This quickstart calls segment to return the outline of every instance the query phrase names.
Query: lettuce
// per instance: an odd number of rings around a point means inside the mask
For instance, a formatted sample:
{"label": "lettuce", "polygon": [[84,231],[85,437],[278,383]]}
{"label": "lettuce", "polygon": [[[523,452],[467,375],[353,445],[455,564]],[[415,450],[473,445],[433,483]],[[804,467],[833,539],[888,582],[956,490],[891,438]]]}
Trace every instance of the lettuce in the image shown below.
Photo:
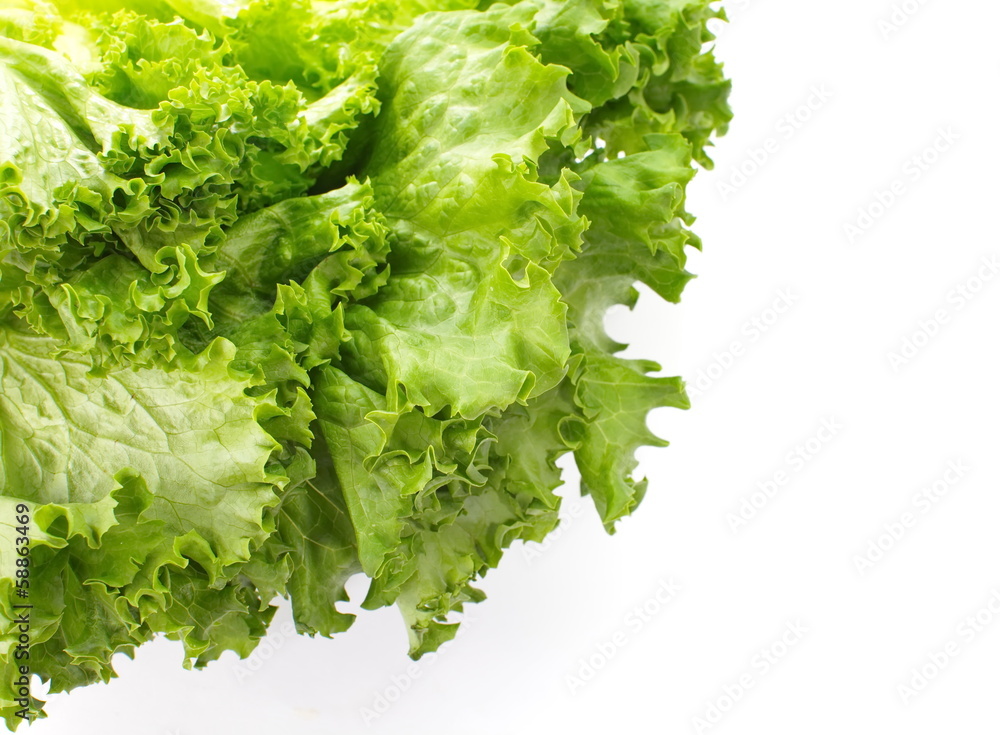
{"label": "lettuce", "polygon": [[26,714],[11,683],[17,678],[13,520],[18,503],[31,508],[31,670],[57,692],[114,677],[113,659],[159,634],[183,642],[188,666],[204,666],[228,649],[246,657],[266,632],[277,596],[289,597],[299,632],[329,636],[348,629],[346,581],[360,572],[371,581],[362,608],[399,607],[416,658],[456,635],[455,613],[485,597],[474,585],[516,540],[540,541],[558,524],[561,476],[556,460],[571,453],[607,532],[642,500],[647,484],[634,476],[638,446],[666,444],[645,426],[654,406],[688,407],[683,383],[647,361],[623,359],[602,324],[609,306],[635,304],[637,281],[675,302],[686,284],[685,249],[698,246],[684,193],[697,165],[710,168],[710,137],[726,132],[729,85],[709,46],[708,20],[724,16],[705,0],[407,0],[208,0],[0,0],[0,510],[0,707],[11,728]]}

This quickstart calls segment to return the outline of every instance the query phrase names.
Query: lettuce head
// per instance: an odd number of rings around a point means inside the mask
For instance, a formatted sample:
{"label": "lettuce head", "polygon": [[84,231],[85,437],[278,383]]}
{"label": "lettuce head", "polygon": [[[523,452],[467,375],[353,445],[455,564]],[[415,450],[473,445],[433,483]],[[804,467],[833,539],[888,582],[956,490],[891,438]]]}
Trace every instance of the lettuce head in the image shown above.
{"label": "lettuce head", "polygon": [[[685,207],[685,187],[730,119],[728,82],[711,52],[708,22],[723,15],[705,0],[182,0],[0,0],[0,708],[12,728],[43,703],[18,701],[18,667],[25,664],[56,693],[114,677],[113,658],[160,634],[183,643],[188,665],[202,667],[228,649],[246,657],[265,634],[279,595],[290,599],[299,632],[329,636],[351,627],[345,583],[355,574],[370,580],[362,608],[399,607],[416,658],[456,635],[455,613],[484,596],[474,585],[515,541],[541,541],[559,522],[560,457],[572,453],[587,493],[608,532],[642,500],[647,484],[634,476],[638,446],[665,444],[646,428],[646,413],[658,406],[688,407],[681,379],[656,376],[658,365],[616,356],[623,349],[602,328],[608,307],[635,304],[637,281],[674,303],[689,280],[684,251],[700,245]],[[26,532],[31,544],[27,596],[19,595],[15,536]],[[17,618],[26,600],[31,604],[30,643],[19,647]],[[30,527],[17,529],[17,507],[30,508]]]}

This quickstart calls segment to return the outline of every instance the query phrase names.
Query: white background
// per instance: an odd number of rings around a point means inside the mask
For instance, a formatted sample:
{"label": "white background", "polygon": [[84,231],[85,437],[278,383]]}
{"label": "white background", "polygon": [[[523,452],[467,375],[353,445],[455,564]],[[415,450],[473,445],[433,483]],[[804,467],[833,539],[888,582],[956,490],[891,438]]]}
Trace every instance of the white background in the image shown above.
{"label": "white background", "polygon": [[[241,665],[228,656],[201,673],[182,670],[180,645],[160,640],[119,663],[120,680],[49,698],[50,719],[35,725],[36,735],[263,733],[326,735],[617,733],[995,733],[1000,727],[1000,615],[1000,552],[998,324],[1000,277],[977,281],[983,260],[1000,254],[997,230],[999,4],[985,0],[896,1],[913,11],[887,32],[892,0],[734,0],[717,50],[734,82],[735,123],[715,149],[716,170],[699,173],[688,198],[706,249],[691,256],[697,274],[679,308],[642,298],[634,314],[614,312],[608,321],[614,333],[636,342],[628,354],[654,358],[702,389],[691,412],[658,411],[650,422],[673,446],[639,453],[651,484],[646,501],[613,538],[604,534],[594,512],[567,489],[565,528],[543,549],[514,547],[482,584],[490,599],[471,610],[465,631],[444,653],[408,672],[405,631],[394,609],[361,615],[352,631],[332,641],[280,635],[290,616],[283,609],[262,655]],[[764,482],[783,472],[787,481],[736,531],[728,521]],[[880,213],[878,195],[896,180],[905,192]],[[859,208],[876,216],[853,242],[844,227],[859,220]],[[661,580],[679,588],[665,605],[655,598]],[[780,315],[768,310],[783,292],[794,303]],[[909,338],[916,346],[904,363],[891,360]],[[936,485],[943,495],[932,503],[915,497]],[[913,670],[924,667],[930,679],[918,692]],[[908,513],[911,525],[882,536]],[[366,724],[365,708],[387,710]],[[960,136],[946,145],[940,131]],[[841,428],[820,432],[825,420]]]}

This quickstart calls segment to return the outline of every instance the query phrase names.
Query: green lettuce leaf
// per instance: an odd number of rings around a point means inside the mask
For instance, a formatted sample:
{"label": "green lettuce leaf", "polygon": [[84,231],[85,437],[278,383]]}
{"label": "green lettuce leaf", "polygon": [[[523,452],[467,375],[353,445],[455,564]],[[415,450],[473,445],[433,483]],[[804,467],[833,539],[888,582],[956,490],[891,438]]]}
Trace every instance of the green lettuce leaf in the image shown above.
{"label": "green lettuce leaf", "polygon": [[[393,277],[374,299],[347,309],[347,328],[362,333],[367,354],[358,360],[358,371],[372,372],[373,351],[392,400],[400,389],[408,401],[432,414],[445,409],[466,417],[478,416],[494,405],[503,408],[552,389],[564,375],[569,349],[565,326],[565,306],[542,263],[557,262],[575,247],[583,225],[575,211],[576,198],[568,185],[550,187],[537,181],[536,162],[550,139],[576,139],[575,112],[587,106],[565,89],[566,70],[541,64],[526,48],[537,41],[520,29],[526,8],[499,6],[484,13],[460,12],[422,16],[390,46],[382,62],[382,106],[369,167],[376,198],[397,238],[389,261]],[[496,109],[510,111],[502,118]]]}
{"label": "green lettuce leaf", "polygon": [[[258,423],[275,411],[273,396],[249,396],[250,380],[229,370],[235,348],[220,340],[173,371],[118,369],[96,379],[84,357],[53,356],[59,344],[6,323],[0,333],[0,493],[5,503],[24,502],[34,516],[32,598],[39,603],[33,633],[32,669],[58,691],[111,676],[111,656],[149,638],[154,630],[184,637],[193,657],[221,645],[204,637],[205,623],[190,622],[179,606],[194,614],[195,600],[176,597],[200,586],[202,597],[239,599],[238,588],[225,583],[275,529],[270,512],[286,479],[268,472],[268,461],[278,445]],[[8,614],[13,574],[4,577],[1,605]],[[93,630],[92,620],[105,621]]]}

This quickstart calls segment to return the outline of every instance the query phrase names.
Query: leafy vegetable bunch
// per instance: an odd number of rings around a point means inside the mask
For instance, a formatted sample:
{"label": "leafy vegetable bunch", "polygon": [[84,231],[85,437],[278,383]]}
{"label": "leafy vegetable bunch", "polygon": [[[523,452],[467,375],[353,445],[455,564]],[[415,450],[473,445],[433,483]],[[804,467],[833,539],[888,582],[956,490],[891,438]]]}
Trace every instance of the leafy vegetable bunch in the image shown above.
{"label": "leafy vegetable bunch", "polygon": [[[15,506],[31,507],[31,670],[58,692],[113,677],[112,658],[160,634],[183,642],[188,665],[203,666],[228,649],[246,657],[265,633],[278,595],[289,597],[299,631],[327,636],[346,630],[355,617],[339,610],[348,577],[363,572],[371,581],[364,609],[395,604],[402,614],[415,658],[455,635],[454,612],[484,597],[473,585],[515,540],[539,541],[558,524],[559,456],[573,452],[582,481],[608,531],[642,499],[646,483],[633,479],[636,447],[663,443],[646,429],[646,413],[656,406],[688,406],[680,379],[651,376],[658,365],[615,357],[622,348],[602,330],[609,306],[635,303],[637,280],[674,302],[687,282],[685,247],[698,245],[683,199],[696,162],[707,167],[709,137],[727,126],[729,85],[708,47],[707,20],[722,16],[704,0],[252,0],[0,0],[0,536],[0,606],[7,621],[15,619]],[[8,724],[15,724],[16,626],[7,622],[0,645],[0,694]]]}

